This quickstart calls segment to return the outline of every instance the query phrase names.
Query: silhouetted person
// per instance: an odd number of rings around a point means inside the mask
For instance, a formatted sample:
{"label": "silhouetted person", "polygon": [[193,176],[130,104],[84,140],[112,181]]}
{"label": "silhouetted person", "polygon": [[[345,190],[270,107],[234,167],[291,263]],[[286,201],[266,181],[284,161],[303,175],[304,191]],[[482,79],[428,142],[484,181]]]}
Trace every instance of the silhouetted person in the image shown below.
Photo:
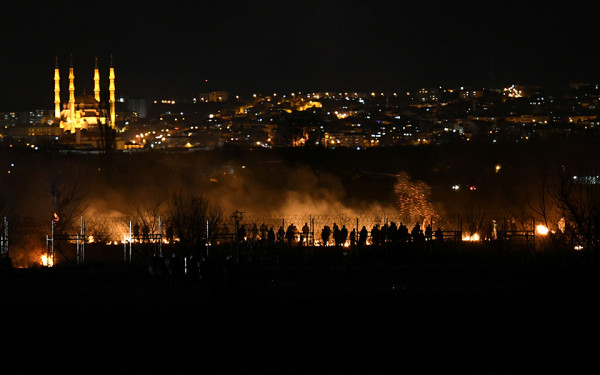
{"label": "silhouetted person", "polygon": [[288,245],[290,245],[291,246],[295,236],[293,224],[290,224],[287,229],[286,234],[286,238],[288,241]]}
{"label": "silhouetted person", "polygon": [[408,230],[408,228],[401,222],[399,227],[398,230],[398,238],[399,242],[404,243],[409,241],[410,237]]}
{"label": "silhouetted person", "polygon": [[416,223],[411,232],[412,241],[416,243],[419,239],[420,226],[419,223]]}
{"label": "silhouetted person", "polygon": [[396,244],[398,241],[398,229],[395,222],[391,222],[389,227],[387,231],[387,236],[389,240],[392,244]]}
{"label": "silhouetted person", "polygon": [[340,236],[340,232],[341,232],[338,226],[334,223],[333,230],[333,237],[335,246],[340,246],[341,239]]}
{"label": "silhouetted person", "polygon": [[264,223],[262,223],[260,227],[260,234],[261,240],[266,241],[268,238],[268,232],[269,230],[266,224]]}
{"label": "silhouetted person", "polygon": [[258,228],[256,223],[253,223],[253,224],[250,230],[250,237],[251,241],[256,241],[258,236]]}
{"label": "silhouetted person", "polygon": [[306,241],[308,245],[308,237],[310,230],[310,229],[307,223],[306,222],[302,228],[303,237]]}
{"label": "silhouetted person", "polygon": [[292,224],[292,230],[293,236],[293,240],[296,240],[298,237],[299,231],[296,225],[294,224]]}
{"label": "silhouetted person", "polygon": [[350,243],[351,247],[354,247],[356,244],[356,229],[355,231],[354,227],[350,233]]}
{"label": "silhouetted person", "polygon": [[272,260],[276,262],[278,262],[279,254],[278,255],[279,250],[278,246],[275,246],[276,239],[276,235],[274,230],[273,227],[270,227],[267,235],[268,251],[268,257]]}
{"label": "silhouetted person", "polygon": [[273,227],[270,227],[267,234],[267,241],[269,245],[273,245],[275,242],[275,231],[274,233]]}
{"label": "silhouetted person", "polygon": [[387,222],[381,227],[380,232],[381,243],[382,245],[387,244],[388,240],[388,234],[389,226]]}
{"label": "silhouetted person", "polygon": [[283,228],[283,226],[280,226],[277,233],[277,241],[281,243],[285,242],[284,241],[285,236],[285,232]]}
{"label": "silhouetted person", "polygon": [[359,241],[359,246],[363,247],[366,245],[367,235],[368,237],[368,232],[365,226],[364,225],[359,233],[359,238],[358,243]]}
{"label": "silhouetted person", "polygon": [[380,232],[379,225],[377,224],[375,224],[372,229],[371,231],[372,245],[377,246],[381,245],[380,244]]}
{"label": "silhouetted person", "polygon": [[430,224],[429,223],[426,227],[425,234],[425,240],[428,241],[432,240],[432,236],[433,234],[432,229]]}
{"label": "silhouetted person", "polygon": [[443,233],[440,227],[439,226],[435,232],[435,239],[438,241],[443,241]]}
{"label": "silhouetted person", "polygon": [[331,235],[331,230],[329,226],[325,225],[321,232],[321,238],[323,242],[323,246],[327,246],[327,244]]}
{"label": "silhouetted person", "polygon": [[342,246],[344,246],[346,242],[348,235],[348,231],[344,224],[342,227],[340,231],[340,242]]}

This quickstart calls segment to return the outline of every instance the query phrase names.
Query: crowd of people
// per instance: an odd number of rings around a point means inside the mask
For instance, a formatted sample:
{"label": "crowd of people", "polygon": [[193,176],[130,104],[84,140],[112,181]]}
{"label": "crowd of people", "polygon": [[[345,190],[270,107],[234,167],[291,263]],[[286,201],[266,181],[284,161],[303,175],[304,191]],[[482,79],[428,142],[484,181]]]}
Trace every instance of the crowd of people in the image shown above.
{"label": "crowd of people", "polygon": [[306,222],[300,229],[293,223],[289,224],[285,230],[283,224],[275,231],[274,226],[251,224],[247,227],[244,223],[238,229],[236,235],[238,241],[248,241],[253,243],[282,244],[301,246],[358,246],[362,247],[369,246],[380,246],[388,244],[396,245],[402,243],[420,243],[435,240],[443,240],[443,231],[439,227],[433,232],[431,225],[427,224],[423,228],[419,222],[415,223],[411,230],[401,222],[398,226],[395,222],[386,223],[382,226],[375,224],[369,231],[365,225],[357,232],[357,228],[352,228],[350,232],[344,224],[340,225],[334,222],[332,226],[324,225],[319,231],[312,228]]}

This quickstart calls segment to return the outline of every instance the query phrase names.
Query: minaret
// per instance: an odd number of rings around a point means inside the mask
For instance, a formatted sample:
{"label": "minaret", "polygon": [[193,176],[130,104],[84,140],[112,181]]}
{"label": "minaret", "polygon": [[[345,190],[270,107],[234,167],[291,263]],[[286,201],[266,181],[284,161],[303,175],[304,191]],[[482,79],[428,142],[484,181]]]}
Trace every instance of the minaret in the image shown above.
{"label": "minaret", "polygon": [[95,61],[94,80],[94,96],[96,101],[100,102],[100,79],[98,65],[98,61],[97,56]]}
{"label": "minaret", "polygon": [[71,54],[71,58],[69,72],[69,119],[72,125],[74,123],[75,109],[75,101],[74,72],[72,56]]}
{"label": "minaret", "polygon": [[109,95],[110,117],[110,126],[115,128],[115,117],[116,119],[115,110],[115,82],[114,84],[115,77],[112,53],[111,55],[111,59],[109,77]]}
{"label": "minaret", "polygon": [[58,62],[58,57],[56,57],[56,61],[54,77],[55,86],[54,89],[54,94],[55,114],[54,118],[60,118],[60,111],[61,113],[60,104],[60,84],[59,82],[60,80]]}

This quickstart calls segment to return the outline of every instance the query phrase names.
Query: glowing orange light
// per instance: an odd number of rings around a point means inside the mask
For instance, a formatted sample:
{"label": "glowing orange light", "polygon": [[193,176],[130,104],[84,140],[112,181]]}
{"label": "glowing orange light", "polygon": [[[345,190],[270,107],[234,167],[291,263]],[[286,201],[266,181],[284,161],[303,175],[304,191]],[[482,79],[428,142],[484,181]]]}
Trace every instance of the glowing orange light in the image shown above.
{"label": "glowing orange light", "polygon": [[537,233],[541,235],[547,235],[549,231],[549,229],[545,226],[541,224],[539,225],[537,225],[536,228]]}
{"label": "glowing orange light", "polygon": [[46,254],[43,254],[41,257],[41,262],[43,266],[48,267],[52,267],[53,265],[53,259]]}
{"label": "glowing orange light", "polygon": [[480,239],[479,235],[477,233],[473,233],[475,234],[469,235],[467,234],[463,235],[462,240],[465,241],[479,241]]}

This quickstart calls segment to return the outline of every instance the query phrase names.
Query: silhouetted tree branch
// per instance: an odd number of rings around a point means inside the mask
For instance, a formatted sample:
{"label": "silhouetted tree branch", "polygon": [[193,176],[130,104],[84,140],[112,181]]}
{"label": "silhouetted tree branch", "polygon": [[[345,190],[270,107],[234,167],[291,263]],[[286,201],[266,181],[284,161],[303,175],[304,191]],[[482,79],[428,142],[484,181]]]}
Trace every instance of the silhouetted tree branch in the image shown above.
{"label": "silhouetted tree branch", "polygon": [[203,244],[207,237],[207,221],[208,223],[208,229],[210,233],[215,233],[222,220],[222,212],[221,208],[211,205],[208,199],[204,198],[201,194],[196,194],[184,195],[182,192],[173,194],[168,203],[168,218],[169,222],[173,227],[174,233],[185,251],[192,251]]}

